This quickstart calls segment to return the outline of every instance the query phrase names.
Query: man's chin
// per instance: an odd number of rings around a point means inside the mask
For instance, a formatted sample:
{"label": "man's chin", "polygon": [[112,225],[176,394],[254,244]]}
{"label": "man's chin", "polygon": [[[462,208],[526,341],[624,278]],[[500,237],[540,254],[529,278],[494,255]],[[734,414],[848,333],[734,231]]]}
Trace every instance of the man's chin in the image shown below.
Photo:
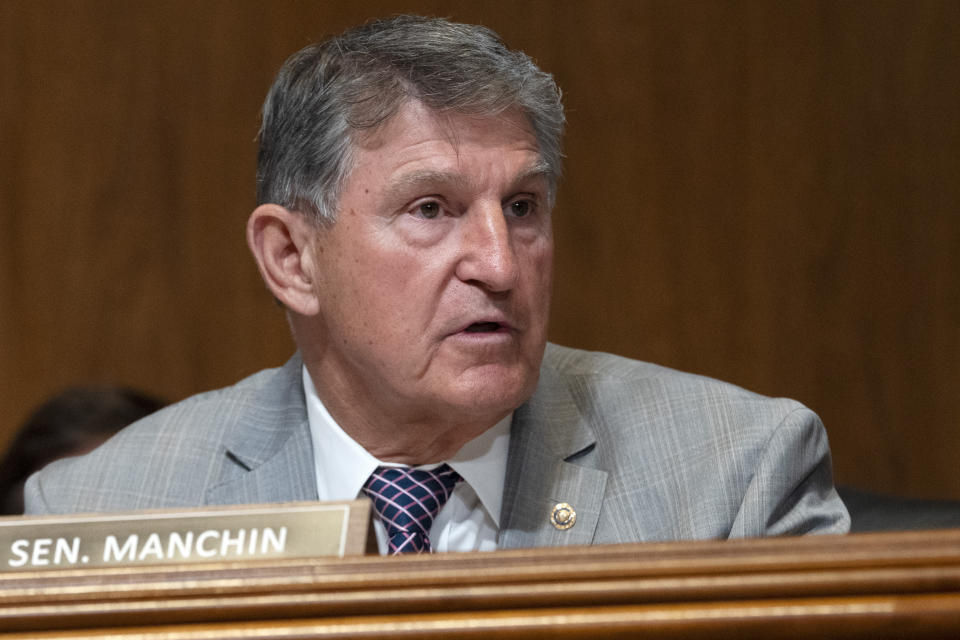
{"label": "man's chin", "polygon": [[508,366],[486,365],[488,366],[474,367],[450,381],[449,392],[446,398],[448,402],[458,406],[459,411],[469,414],[505,415],[525,402],[534,393],[540,371],[514,365]]}

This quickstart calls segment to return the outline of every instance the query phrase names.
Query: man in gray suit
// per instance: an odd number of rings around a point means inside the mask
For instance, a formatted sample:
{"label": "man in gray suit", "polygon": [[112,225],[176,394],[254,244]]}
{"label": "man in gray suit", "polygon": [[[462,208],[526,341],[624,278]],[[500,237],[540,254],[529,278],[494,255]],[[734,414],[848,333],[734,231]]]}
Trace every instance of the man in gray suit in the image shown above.
{"label": "man in gray suit", "polygon": [[[58,462],[31,478],[25,491],[28,513],[66,513],[227,504],[350,499],[366,494],[383,501],[374,479],[391,472],[439,487],[422,545],[440,551],[847,531],[850,520],[832,485],[829,450],[823,427],[814,414],[794,401],[765,398],[724,383],[618,357],[563,348],[546,342],[552,267],[551,211],[561,167],[562,105],[553,79],[484,28],[416,17],[401,17],[366,25],[294,54],[281,70],[264,104],[258,163],[258,201],[247,227],[248,242],[268,289],[286,309],[299,352],[282,368],[260,372],[232,387],[195,396],[135,424],[84,458]],[[387,512],[377,521],[380,551],[393,551],[397,524]]]}

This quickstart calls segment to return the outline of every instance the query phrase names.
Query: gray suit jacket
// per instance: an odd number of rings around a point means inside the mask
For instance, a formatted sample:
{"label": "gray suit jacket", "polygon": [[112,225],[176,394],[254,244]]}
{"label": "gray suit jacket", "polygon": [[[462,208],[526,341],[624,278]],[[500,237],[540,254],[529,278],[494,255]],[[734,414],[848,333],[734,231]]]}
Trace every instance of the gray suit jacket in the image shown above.
{"label": "gray suit jacket", "polygon": [[[817,416],[795,401],[766,398],[725,383],[619,357],[548,345],[536,394],[516,411],[512,429],[500,534],[500,548],[847,532],[849,517],[832,484],[830,456],[825,431]],[[301,361],[296,355],[282,368],[263,371],[231,387],[194,396],[134,424],[85,457],[57,461],[29,479],[25,492],[27,513],[80,513],[172,507],[317,500],[313,458],[301,379]],[[568,502],[578,514],[575,526],[559,531],[548,522],[555,503]]]}

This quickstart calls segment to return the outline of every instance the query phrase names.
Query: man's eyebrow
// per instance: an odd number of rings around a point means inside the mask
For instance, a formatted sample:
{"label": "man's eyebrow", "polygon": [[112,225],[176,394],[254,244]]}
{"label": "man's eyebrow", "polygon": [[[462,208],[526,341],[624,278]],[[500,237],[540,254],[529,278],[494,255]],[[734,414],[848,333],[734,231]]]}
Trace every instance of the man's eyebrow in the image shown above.
{"label": "man's eyebrow", "polygon": [[534,180],[542,180],[546,181],[548,185],[552,184],[553,172],[548,163],[541,161],[531,166],[527,169],[516,176],[512,182],[512,184],[515,188],[524,183]]}
{"label": "man's eyebrow", "polygon": [[[425,169],[412,171],[401,175],[391,182],[386,191],[386,197],[390,200],[408,197],[411,191],[415,192],[425,188],[437,186],[469,187],[471,182],[468,176],[457,173]],[[541,179],[550,184],[553,173],[546,162],[537,162],[521,172],[511,180],[511,189],[515,189],[528,182]]]}
{"label": "man's eyebrow", "polygon": [[386,191],[387,199],[393,199],[406,196],[412,191],[416,191],[427,186],[442,185],[464,186],[468,182],[464,176],[450,172],[431,170],[417,170],[402,175],[391,182]]}

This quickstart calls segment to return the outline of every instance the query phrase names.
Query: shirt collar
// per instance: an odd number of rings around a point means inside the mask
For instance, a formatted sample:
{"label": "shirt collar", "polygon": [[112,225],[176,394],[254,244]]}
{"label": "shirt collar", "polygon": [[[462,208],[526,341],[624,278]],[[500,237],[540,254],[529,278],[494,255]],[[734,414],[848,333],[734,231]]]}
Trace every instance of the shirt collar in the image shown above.
{"label": "shirt collar", "polygon": [[[305,365],[303,371],[303,385],[306,399],[308,419],[313,447],[318,495],[321,501],[339,501],[356,499],[370,474],[379,466],[402,466],[380,461],[349,436],[334,420],[321,401]],[[512,413],[495,425],[465,444],[459,451],[446,461],[473,489],[495,523],[499,525],[512,419]],[[429,469],[438,465],[424,465]]]}

